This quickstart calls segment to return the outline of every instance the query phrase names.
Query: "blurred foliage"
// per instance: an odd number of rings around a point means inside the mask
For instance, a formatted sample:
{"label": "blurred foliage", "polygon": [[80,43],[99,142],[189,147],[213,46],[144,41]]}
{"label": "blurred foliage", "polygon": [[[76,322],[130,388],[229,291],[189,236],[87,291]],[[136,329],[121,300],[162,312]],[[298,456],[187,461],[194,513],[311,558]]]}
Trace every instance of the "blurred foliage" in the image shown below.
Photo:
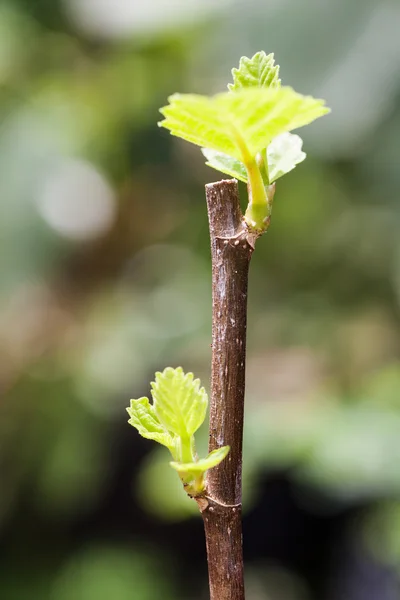
{"label": "blurred foliage", "polygon": [[[262,482],[284,472],[299,503],[316,516],[365,507],[365,513],[346,530],[346,536],[362,544],[370,559],[397,572],[399,551],[400,449],[400,174],[400,10],[397,1],[348,0],[326,3],[266,0],[207,2],[182,0],[126,3],[121,0],[3,0],[0,9],[0,358],[0,596],[7,600],[115,599],[201,598],[206,584],[201,529],[172,469],[158,467],[165,457],[128,428],[125,407],[130,398],[145,395],[152,373],[168,364],[180,366],[206,381],[209,375],[211,313],[209,247],[203,186],[212,175],[199,151],[157,129],[158,109],[172,92],[212,93],[224,89],[239,58],[262,49],[275,52],[283,83],[326,100],[333,114],[304,131],[304,148],[309,158],[277,186],[271,230],[259,243],[252,263],[248,333],[248,378],[245,446],[246,513],[269,516]],[[249,600],[304,600],[314,592],[290,566],[270,567],[261,553],[249,566]],[[335,563],[317,598],[336,598],[333,583],[342,563]],[[261,534],[249,539],[249,546],[262,550]],[[192,561],[191,581],[184,571]]]}

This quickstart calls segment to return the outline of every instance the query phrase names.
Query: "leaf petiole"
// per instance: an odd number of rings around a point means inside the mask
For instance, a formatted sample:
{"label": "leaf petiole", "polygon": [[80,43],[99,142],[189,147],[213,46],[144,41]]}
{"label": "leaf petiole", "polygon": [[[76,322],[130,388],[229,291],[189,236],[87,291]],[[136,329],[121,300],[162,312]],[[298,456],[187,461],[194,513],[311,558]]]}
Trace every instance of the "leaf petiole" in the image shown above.
{"label": "leaf petiole", "polygon": [[257,158],[251,158],[244,162],[248,177],[248,193],[249,203],[244,217],[249,229],[261,234],[267,229],[269,223],[270,211],[269,201],[266,188]]}
{"label": "leaf petiole", "polygon": [[265,186],[269,185],[270,181],[269,176],[269,171],[267,155],[267,149],[264,150],[259,152],[256,156],[256,161],[263,179],[264,183]]}

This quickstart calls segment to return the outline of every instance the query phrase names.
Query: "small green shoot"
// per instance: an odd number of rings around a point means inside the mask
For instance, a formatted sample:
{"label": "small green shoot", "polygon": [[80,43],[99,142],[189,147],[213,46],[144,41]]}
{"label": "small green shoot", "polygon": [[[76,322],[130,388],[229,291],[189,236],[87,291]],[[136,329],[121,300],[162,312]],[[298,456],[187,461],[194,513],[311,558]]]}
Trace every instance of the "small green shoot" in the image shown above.
{"label": "small green shoot", "polygon": [[238,69],[232,69],[233,83],[228,85],[229,91],[211,97],[189,94],[175,94],[169,97],[169,104],[159,110],[165,118],[158,124],[168,129],[173,134],[201,147],[209,166],[247,183],[249,199],[244,219],[249,230],[261,235],[269,226],[275,189],[274,182],[292,169],[305,158],[301,138],[288,132],[310,123],[329,112],[324,101],[297,93],[290,87],[282,87],[279,78],[279,67],[275,65],[273,55],[260,52],[250,58],[242,57]]}
{"label": "small green shoot", "polygon": [[220,463],[229,452],[229,447],[225,446],[213,451],[205,458],[199,460],[196,453],[194,435],[205,419],[208,403],[208,397],[204,388],[200,386],[200,379],[195,379],[192,373],[185,374],[180,366],[175,369],[168,367],[162,372],[156,372],[155,381],[151,383],[152,405],[147,397],[131,400],[130,407],[126,409],[130,417],[129,423],[136,428],[142,437],[151,439],[167,447],[174,459],[170,464],[178,473],[188,494],[195,497],[203,494],[205,490],[205,475],[207,471]]}

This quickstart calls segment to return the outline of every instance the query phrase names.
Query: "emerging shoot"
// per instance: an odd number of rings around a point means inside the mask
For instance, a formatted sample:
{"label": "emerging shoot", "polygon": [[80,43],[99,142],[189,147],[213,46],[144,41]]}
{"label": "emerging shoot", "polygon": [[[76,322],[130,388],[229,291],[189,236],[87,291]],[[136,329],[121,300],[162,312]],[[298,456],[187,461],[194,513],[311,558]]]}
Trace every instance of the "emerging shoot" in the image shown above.
{"label": "emerging shoot", "polygon": [[302,149],[302,141],[300,137],[289,132],[310,123],[330,111],[322,100],[299,94],[290,87],[282,87],[278,77],[279,67],[275,65],[273,56],[260,51],[250,59],[243,56],[238,69],[232,69],[234,83],[228,85],[229,91],[212,97],[188,94],[174,94],[169,99],[169,104],[160,110],[165,118],[158,124],[168,129],[173,134],[202,147],[202,151],[207,160],[208,165],[248,184],[248,204],[244,219],[249,232],[260,235],[268,229],[275,189],[274,182],[292,169],[306,157]]}
{"label": "emerging shoot", "polygon": [[130,417],[129,423],[136,428],[142,437],[154,440],[168,448],[174,460],[169,464],[178,472],[187,493],[194,497],[200,496],[205,492],[204,477],[206,472],[221,462],[229,452],[229,447],[225,446],[211,453],[205,458],[199,460],[196,453],[194,434],[204,421],[208,403],[208,397],[198,378],[194,380],[192,372],[185,374],[180,366],[176,369],[168,367],[161,373],[157,372],[155,376],[155,381],[151,383],[152,405],[146,396],[132,401],[127,411]]}

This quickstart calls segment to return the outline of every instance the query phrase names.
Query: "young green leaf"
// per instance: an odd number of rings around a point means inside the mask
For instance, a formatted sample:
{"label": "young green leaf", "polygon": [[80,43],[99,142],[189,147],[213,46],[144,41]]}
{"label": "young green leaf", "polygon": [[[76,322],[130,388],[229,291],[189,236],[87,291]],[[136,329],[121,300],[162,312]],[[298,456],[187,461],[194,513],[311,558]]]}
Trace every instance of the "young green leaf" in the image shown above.
{"label": "young green leaf", "polygon": [[155,381],[151,385],[155,412],[159,420],[168,431],[172,432],[184,440],[190,438],[201,425],[205,418],[208,402],[208,397],[203,387],[200,387],[200,383],[199,379],[195,379],[192,373],[185,374],[180,366],[175,369],[168,367],[162,372],[156,372]]}
{"label": "young green leaf", "polygon": [[286,132],[273,139],[267,149],[267,157],[270,183],[272,183],[287,173],[294,169],[296,165],[303,161],[306,157],[306,153],[302,151],[303,140],[297,135]]}
{"label": "young green leaf", "polygon": [[216,151],[208,148],[202,148],[201,151],[207,160],[206,165],[228,175],[246,183],[248,180],[246,169],[242,162],[221,152]]}
{"label": "young green leaf", "polygon": [[126,409],[130,417],[131,417],[128,422],[137,429],[140,435],[145,438],[153,440],[167,447],[172,452],[174,448],[174,439],[167,430],[160,422],[155,413],[154,407],[150,403],[148,397],[143,397],[138,399],[132,399],[130,406]]}
{"label": "young green leaf", "polygon": [[171,467],[180,473],[195,478],[221,463],[222,461],[227,455],[230,449],[230,446],[223,446],[209,453],[207,457],[191,463],[183,463],[172,461],[170,463]]}
{"label": "young green leaf", "polygon": [[273,52],[267,56],[263,50],[255,54],[252,58],[244,57],[240,58],[239,68],[232,69],[232,73],[234,84],[228,84],[229,91],[237,91],[243,88],[252,87],[280,87],[281,83],[279,76],[279,65],[275,65],[274,56]]}
{"label": "young green leaf", "polygon": [[[269,182],[272,183],[287,173],[294,169],[296,165],[303,161],[306,157],[306,153],[302,151],[303,140],[298,135],[285,132],[272,140],[267,149],[267,158],[268,164]],[[248,180],[246,169],[243,163],[223,153],[206,148],[202,148],[201,151],[207,160],[206,165],[246,183]]]}
{"label": "young green leaf", "polygon": [[160,110],[165,118],[159,125],[169,129],[172,134],[205,148],[209,148],[228,155],[246,164],[250,158],[267,147],[274,137],[280,134],[303,126],[329,112],[323,101],[299,94],[289,87],[275,88],[261,88],[251,87],[232,93],[228,92],[211,97],[187,94],[175,94],[169,98],[170,104]]}

